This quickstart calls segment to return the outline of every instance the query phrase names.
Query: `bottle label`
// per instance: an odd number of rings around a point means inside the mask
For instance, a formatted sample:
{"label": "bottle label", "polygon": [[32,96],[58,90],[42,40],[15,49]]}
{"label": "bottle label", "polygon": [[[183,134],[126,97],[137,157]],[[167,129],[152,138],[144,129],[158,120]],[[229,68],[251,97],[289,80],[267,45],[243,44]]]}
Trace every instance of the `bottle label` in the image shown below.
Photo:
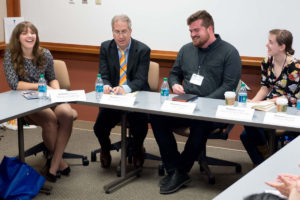
{"label": "bottle label", "polygon": [[47,85],[45,85],[47,84],[43,85],[43,89],[44,93],[47,93]]}
{"label": "bottle label", "polygon": [[103,85],[96,85],[96,92],[103,92]]}
{"label": "bottle label", "polygon": [[161,89],[161,96],[169,96],[169,89]]}
{"label": "bottle label", "polygon": [[45,93],[47,89],[47,86],[43,85],[39,85],[38,88],[38,92]]}
{"label": "bottle label", "polygon": [[298,99],[297,102],[297,109],[300,110],[300,99]]}
{"label": "bottle label", "polygon": [[247,101],[247,94],[242,94],[244,93],[240,94],[239,94],[238,98],[239,96],[238,101],[238,102],[242,103],[246,103]]}

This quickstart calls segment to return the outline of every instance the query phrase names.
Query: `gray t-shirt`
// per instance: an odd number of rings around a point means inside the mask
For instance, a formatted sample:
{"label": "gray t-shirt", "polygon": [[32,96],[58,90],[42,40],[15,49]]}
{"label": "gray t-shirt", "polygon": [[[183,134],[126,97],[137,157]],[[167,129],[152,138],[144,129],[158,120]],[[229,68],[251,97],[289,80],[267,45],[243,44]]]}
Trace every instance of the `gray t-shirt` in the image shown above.
{"label": "gray t-shirt", "polygon": [[33,64],[31,59],[24,58],[24,70],[27,75],[27,77],[19,77],[13,66],[11,58],[11,53],[9,49],[8,48],[5,52],[4,61],[4,68],[7,81],[11,89],[16,90],[18,85],[18,82],[21,81],[33,83],[37,83],[39,79],[41,74],[44,74],[47,84],[52,81],[56,79],[53,64],[53,58],[49,50],[43,48],[43,52],[45,57],[45,63],[43,68],[39,69],[35,66]]}
{"label": "gray t-shirt", "polygon": [[[239,54],[235,47],[221,39],[219,35],[216,35],[216,40],[206,48],[204,49],[194,46],[193,43],[188,43],[181,48],[178,54],[169,76],[169,84],[171,88],[175,84],[182,84],[186,93],[191,94],[195,94],[201,97],[204,97],[220,99],[224,99],[224,95],[225,91],[231,91],[237,87],[241,74],[241,62]],[[198,70],[200,75],[204,77],[201,86],[190,83],[190,80],[193,74],[198,74]]]}

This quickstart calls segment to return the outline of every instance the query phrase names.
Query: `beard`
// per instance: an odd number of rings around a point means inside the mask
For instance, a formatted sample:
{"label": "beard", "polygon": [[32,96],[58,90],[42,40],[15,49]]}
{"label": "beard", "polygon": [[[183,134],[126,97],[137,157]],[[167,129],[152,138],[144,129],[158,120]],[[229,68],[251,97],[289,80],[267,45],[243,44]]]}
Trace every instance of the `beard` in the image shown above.
{"label": "beard", "polygon": [[209,39],[209,35],[205,35],[207,36],[201,36],[203,37],[197,36],[192,37],[192,41],[194,46],[202,48],[207,42]]}

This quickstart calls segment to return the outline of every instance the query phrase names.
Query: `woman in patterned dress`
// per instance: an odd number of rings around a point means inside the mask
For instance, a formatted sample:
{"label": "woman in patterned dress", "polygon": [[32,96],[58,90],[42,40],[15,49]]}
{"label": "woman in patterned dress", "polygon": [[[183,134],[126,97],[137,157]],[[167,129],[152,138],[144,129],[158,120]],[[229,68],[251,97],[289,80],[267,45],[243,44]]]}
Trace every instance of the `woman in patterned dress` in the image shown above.
{"label": "woman in patterned dress", "polygon": [[[296,107],[297,100],[300,96],[299,84],[300,72],[300,65],[297,60],[293,57],[294,51],[292,47],[293,38],[292,33],[286,30],[274,29],[269,32],[268,42],[266,45],[268,52],[268,56],[262,61],[261,70],[261,88],[250,102],[271,101],[275,102],[277,97],[283,97],[287,98],[289,107],[290,106]],[[245,129],[240,137],[242,142],[250,157],[255,166],[264,161],[269,155],[268,145],[264,133],[264,129],[245,126]]]}
{"label": "woman in patterned dress", "polygon": [[[38,31],[32,23],[25,21],[17,25],[13,31],[7,48],[5,52],[4,65],[6,78],[11,89],[16,90],[38,90],[38,81],[41,74],[43,74],[47,82],[47,89],[60,89],[59,84],[55,77],[53,62],[53,58],[49,50],[40,47],[39,42]],[[72,131],[73,119],[73,112],[69,104],[61,104],[55,107],[42,110],[29,115],[29,118],[36,124],[42,127],[42,136],[44,143],[50,152],[51,154],[51,158],[47,160],[47,168],[46,177],[48,181],[55,182],[57,171],[60,170],[62,175],[69,175],[70,171],[70,168],[66,162],[62,158],[63,153]]]}

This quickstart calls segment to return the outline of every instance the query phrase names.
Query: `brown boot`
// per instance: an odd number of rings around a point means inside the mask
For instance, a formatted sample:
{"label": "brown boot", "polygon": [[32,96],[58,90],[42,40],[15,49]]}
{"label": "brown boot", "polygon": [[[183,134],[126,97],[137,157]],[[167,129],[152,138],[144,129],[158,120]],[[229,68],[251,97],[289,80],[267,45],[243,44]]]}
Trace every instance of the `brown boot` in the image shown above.
{"label": "brown boot", "polygon": [[270,151],[268,145],[269,144],[264,144],[266,145],[261,145],[257,146],[258,151],[259,151],[264,158],[265,159],[267,159],[270,155]]}
{"label": "brown boot", "polygon": [[110,153],[110,151],[103,150],[101,149],[100,153],[100,157],[101,167],[104,168],[109,168],[111,164],[111,158],[112,160]]}

